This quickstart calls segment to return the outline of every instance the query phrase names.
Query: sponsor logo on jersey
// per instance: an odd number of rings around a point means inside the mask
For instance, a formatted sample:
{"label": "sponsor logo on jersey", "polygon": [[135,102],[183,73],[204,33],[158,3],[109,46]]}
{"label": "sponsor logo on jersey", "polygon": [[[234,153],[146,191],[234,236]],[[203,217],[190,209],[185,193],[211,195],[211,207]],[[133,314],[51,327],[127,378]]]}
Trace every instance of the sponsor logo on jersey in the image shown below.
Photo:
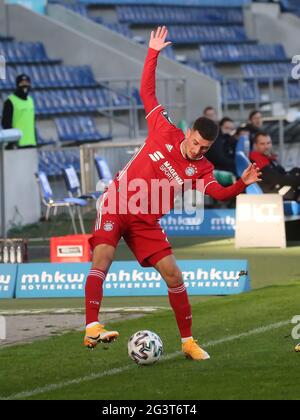
{"label": "sponsor logo on jersey", "polygon": [[185,171],[185,174],[190,177],[194,176],[198,171],[197,172],[197,167],[193,165],[191,165],[187,167]]}
{"label": "sponsor logo on jersey", "polygon": [[149,157],[150,157],[152,161],[157,162],[160,160],[164,159],[165,158],[163,154],[159,151],[154,152],[156,153],[150,154],[149,153]]}
{"label": "sponsor logo on jersey", "polygon": [[169,180],[175,180],[179,185],[183,185],[184,183],[183,179],[180,177],[176,171],[168,161],[166,161],[160,168],[161,171],[164,172],[164,173]]}
{"label": "sponsor logo on jersey", "polygon": [[171,152],[172,151],[174,146],[170,145],[171,144],[166,144],[166,147],[169,152]]}

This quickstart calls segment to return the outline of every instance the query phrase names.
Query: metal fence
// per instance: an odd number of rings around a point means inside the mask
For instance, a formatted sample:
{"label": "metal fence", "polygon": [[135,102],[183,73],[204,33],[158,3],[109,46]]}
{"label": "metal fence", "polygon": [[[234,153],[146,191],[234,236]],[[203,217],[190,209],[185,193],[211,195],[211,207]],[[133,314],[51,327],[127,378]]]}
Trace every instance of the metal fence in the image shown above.
{"label": "metal fence", "polygon": [[120,143],[104,143],[95,145],[91,144],[80,146],[80,153],[81,177],[81,184],[83,193],[94,192],[99,179],[96,171],[95,160],[95,156],[99,156],[106,160],[111,171],[113,177],[126,165],[143,143],[143,141],[132,141],[134,142]]}
{"label": "metal fence", "polygon": [[[99,113],[109,118],[109,132],[113,137],[114,131],[113,123],[117,122],[127,127],[128,131],[128,137],[132,139],[138,138],[142,135],[145,135],[145,131],[139,122],[139,112],[144,109],[143,105],[140,100],[139,94],[140,84],[141,80],[136,78],[128,79],[97,79],[98,83],[103,87],[108,89],[110,106],[99,110]],[[186,79],[171,77],[169,78],[157,78],[156,84],[159,100],[162,105],[180,119],[187,120],[187,98]],[[126,109],[126,107],[119,107],[115,106],[115,91],[124,96],[129,102],[127,109],[128,113],[128,119],[123,119],[118,116],[118,111]]]}
{"label": "metal fence", "polygon": [[277,75],[273,76],[260,74],[259,76],[254,78],[239,76],[232,76],[228,77],[224,76],[221,82],[222,92],[223,113],[228,113],[234,108],[239,110],[241,119],[243,119],[247,114],[250,107],[257,109],[264,107],[268,108],[271,116],[275,113],[274,106],[279,105],[286,113],[289,108],[300,104],[300,81],[295,80],[288,75],[284,76]]}

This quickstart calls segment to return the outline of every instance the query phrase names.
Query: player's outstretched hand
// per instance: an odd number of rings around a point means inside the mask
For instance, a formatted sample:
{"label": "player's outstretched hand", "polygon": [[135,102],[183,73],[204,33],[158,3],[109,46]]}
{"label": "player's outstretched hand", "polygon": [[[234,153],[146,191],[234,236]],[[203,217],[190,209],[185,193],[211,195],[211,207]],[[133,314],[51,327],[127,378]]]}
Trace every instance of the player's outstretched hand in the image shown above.
{"label": "player's outstretched hand", "polygon": [[250,185],[257,182],[261,182],[262,180],[261,178],[262,174],[260,170],[255,163],[251,163],[248,167],[243,173],[242,177],[241,177],[244,183],[249,186]]}
{"label": "player's outstretched hand", "polygon": [[161,27],[158,27],[156,31],[152,31],[149,44],[149,48],[151,48],[157,51],[160,51],[172,44],[172,42],[166,42],[166,37],[167,39],[168,32],[167,28],[165,26]]}

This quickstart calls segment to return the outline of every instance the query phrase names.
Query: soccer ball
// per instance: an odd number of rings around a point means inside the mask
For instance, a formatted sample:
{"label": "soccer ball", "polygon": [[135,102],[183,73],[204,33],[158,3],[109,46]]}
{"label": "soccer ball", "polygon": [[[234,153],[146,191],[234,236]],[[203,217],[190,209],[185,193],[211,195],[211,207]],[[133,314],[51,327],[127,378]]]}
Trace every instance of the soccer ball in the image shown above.
{"label": "soccer ball", "polygon": [[296,352],[300,352],[300,343],[296,345],[295,350]]}
{"label": "soccer ball", "polygon": [[161,357],[163,353],[163,345],[162,341],[158,335],[147,330],[137,332],[129,339],[128,344],[128,354],[131,359],[136,363],[140,365],[150,365],[156,363]]}

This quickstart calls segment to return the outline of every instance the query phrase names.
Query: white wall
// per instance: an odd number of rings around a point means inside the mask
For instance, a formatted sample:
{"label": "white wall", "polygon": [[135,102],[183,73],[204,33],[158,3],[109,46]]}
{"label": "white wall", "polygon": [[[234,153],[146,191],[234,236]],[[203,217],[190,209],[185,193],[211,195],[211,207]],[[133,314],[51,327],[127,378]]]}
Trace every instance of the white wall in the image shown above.
{"label": "white wall", "polygon": [[5,201],[6,213],[6,228],[10,228],[14,220],[18,223],[21,222],[23,225],[37,222],[39,220],[41,213],[40,199],[37,185],[35,181],[34,175],[38,170],[38,157],[36,149],[29,149],[25,150],[19,150],[5,151],[4,156]]}
{"label": "white wall", "polygon": [[6,25],[5,12],[6,14],[5,6],[4,4],[5,0],[0,0],[0,34],[5,36],[7,28]]}
{"label": "white wall", "polygon": [[280,43],[284,46],[288,56],[291,57],[296,54],[300,54],[300,45],[299,41],[300,37],[300,19],[294,15],[291,14],[281,13],[279,7],[275,5],[256,5],[252,5],[252,7],[245,12],[246,24],[247,32],[249,36],[257,39],[263,43]]}

